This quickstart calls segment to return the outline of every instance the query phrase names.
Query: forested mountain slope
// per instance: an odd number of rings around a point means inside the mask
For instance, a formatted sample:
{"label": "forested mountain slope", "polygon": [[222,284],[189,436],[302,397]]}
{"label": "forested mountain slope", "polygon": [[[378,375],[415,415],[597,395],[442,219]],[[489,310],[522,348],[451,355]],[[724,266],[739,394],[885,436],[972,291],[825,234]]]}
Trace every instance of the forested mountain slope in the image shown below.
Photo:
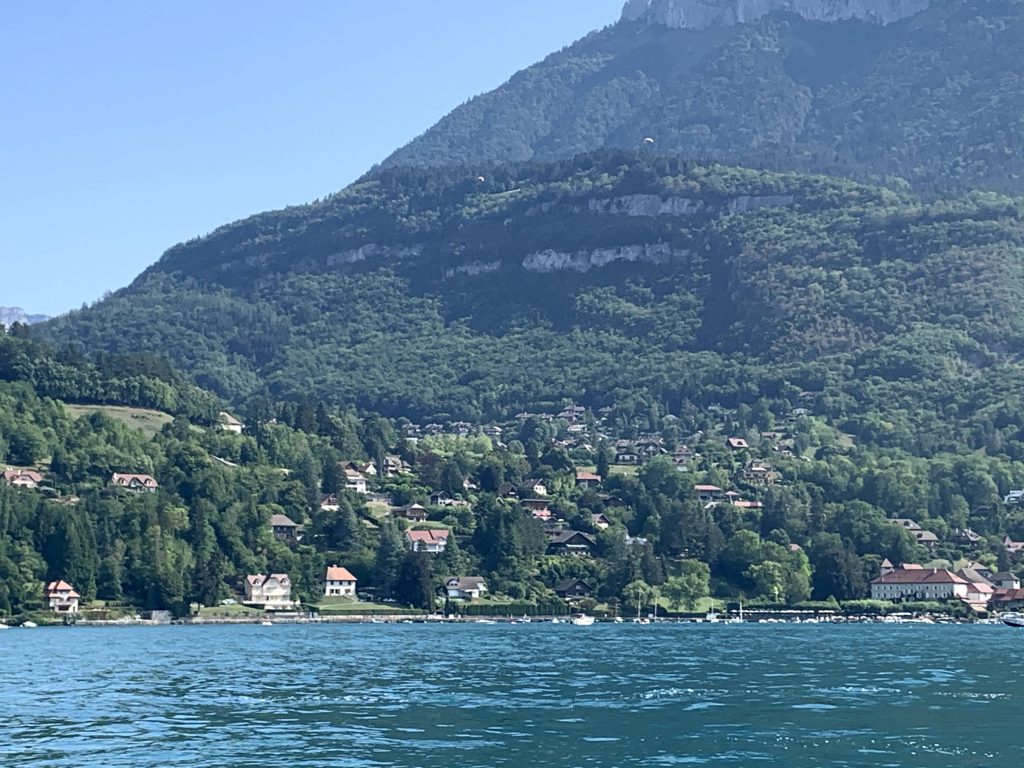
{"label": "forested mountain slope", "polygon": [[[960,193],[976,187],[1014,193],[1021,191],[1024,99],[1024,3],[1019,0],[938,0],[904,3],[909,12],[927,5],[924,11],[883,26],[859,19],[825,22],[777,11],[746,23],[694,29],[670,27],[671,12],[630,13],[617,24],[589,36],[521,72],[494,91],[472,99],[385,161],[384,166],[439,166],[561,158],[602,147],[636,148],[648,137],[665,153],[705,162],[814,172],[900,186],[902,178],[922,194]],[[840,17],[856,5],[870,6],[873,0],[838,4]],[[680,6],[713,6],[727,3],[670,0]],[[899,4],[876,2],[883,16]],[[804,11],[815,2],[789,4]],[[773,7],[786,3],[744,3]]]}
{"label": "forested mountain slope", "polygon": [[604,152],[563,162],[465,170],[390,170],[319,203],[255,216],[173,249],[128,288],[44,327],[54,338],[112,351],[159,351],[195,375],[198,381],[235,402],[264,391],[276,398],[319,398],[409,417],[503,415],[562,398],[643,410],[653,403],[676,413],[691,404],[754,402],[761,398],[791,399],[800,389],[826,393],[823,408],[863,439],[925,451],[983,444],[1020,414],[1017,353],[1024,330],[1022,223],[1019,203],[989,195],[928,205],[890,191],[830,179],[698,166],[641,153]]}

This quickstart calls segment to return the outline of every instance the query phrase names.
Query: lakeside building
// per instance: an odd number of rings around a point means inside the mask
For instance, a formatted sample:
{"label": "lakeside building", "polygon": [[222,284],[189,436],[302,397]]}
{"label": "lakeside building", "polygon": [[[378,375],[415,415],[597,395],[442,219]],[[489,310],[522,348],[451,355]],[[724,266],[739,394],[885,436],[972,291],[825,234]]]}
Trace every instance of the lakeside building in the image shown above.
{"label": "lakeside building", "polygon": [[291,590],[292,586],[289,575],[280,573],[266,575],[260,574],[248,575],[246,579],[244,604],[262,606],[268,609],[278,609],[292,607]]}
{"label": "lakeside building", "polygon": [[324,596],[329,597],[338,596],[355,597],[357,580],[352,573],[343,567],[333,565],[326,568],[321,580]]}
{"label": "lakeside building", "polygon": [[901,566],[891,569],[883,568],[883,574],[871,581],[871,599],[895,602],[907,600],[947,600],[956,599],[967,600],[970,591],[971,583],[966,579],[946,569]]}
{"label": "lakeside building", "polygon": [[29,470],[9,468],[3,472],[3,478],[4,482],[14,487],[29,488],[37,488],[43,481],[43,476],[39,473],[35,471]]}
{"label": "lakeside building", "polygon": [[81,597],[70,584],[62,580],[47,583],[44,592],[44,600],[51,611],[62,613],[78,613]]}
{"label": "lakeside building", "polygon": [[466,577],[453,577],[446,580],[445,585],[448,597],[454,599],[458,599],[471,600],[480,598],[488,589],[484,578],[479,576],[470,576]]}

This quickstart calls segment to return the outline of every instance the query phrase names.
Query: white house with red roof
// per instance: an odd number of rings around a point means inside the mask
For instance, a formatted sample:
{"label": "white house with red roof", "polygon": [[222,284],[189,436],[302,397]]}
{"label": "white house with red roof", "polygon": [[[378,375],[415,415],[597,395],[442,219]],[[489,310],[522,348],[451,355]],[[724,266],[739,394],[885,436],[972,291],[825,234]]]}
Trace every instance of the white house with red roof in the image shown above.
{"label": "white house with red roof", "polygon": [[51,611],[63,613],[78,613],[79,609],[80,596],[70,584],[62,580],[49,582],[46,586],[44,592],[44,599]]}
{"label": "white house with red roof", "polygon": [[151,476],[147,474],[129,473],[113,473],[111,480],[111,485],[120,488],[139,493],[147,492],[152,493],[156,491],[159,486],[156,480]]}
{"label": "white house with red roof", "polygon": [[326,568],[322,579],[323,595],[329,597],[337,596],[356,597],[356,577],[346,568],[333,565]]}
{"label": "white house with red roof", "polygon": [[412,530],[406,531],[405,536],[406,543],[410,550],[437,554],[444,552],[451,533],[449,529],[440,528],[424,530]]}
{"label": "white house with red roof", "polygon": [[36,488],[42,483],[43,478],[40,473],[30,470],[9,468],[3,472],[3,480],[8,484],[15,487],[30,488]]}
{"label": "white house with red roof", "polygon": [[871,582],[871,598],[896,602],[906,600],[936,600],[967,599],[972,586],[968,580],[946,569],[908,567],[904,565],[882,574]]}

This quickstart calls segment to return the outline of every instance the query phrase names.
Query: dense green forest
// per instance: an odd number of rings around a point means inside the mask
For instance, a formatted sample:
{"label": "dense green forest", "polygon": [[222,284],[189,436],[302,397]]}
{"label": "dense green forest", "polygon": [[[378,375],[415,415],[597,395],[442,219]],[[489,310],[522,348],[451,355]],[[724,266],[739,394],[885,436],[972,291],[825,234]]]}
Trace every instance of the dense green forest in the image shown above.
{"label": "dense green forest", "polygon": [[[460,434],[436,434],[412,443],[401,436],[411,425],[316,403],[251,402],[244,435],[192,423],[182,411],[155,435],[98,412],[74,416],[47,392],[46,380],[31,382],[10,368],[0,370],[0,463],[39,468],[46,478],[39,489],[0,488],[0,614],[38,610],[43,580],[67,579],[91,602],[186,612],[239,595],[246,573],[289,572],[301,599],[316,603],[323,567],[343,562],[374,597],[429,608],[443,578],[482,573],[497,597],[546,605],[556,602],[554,587],[568,578],[584,579],[594,592],[586,600],[614,606],[647,605],[658,591],[672,608],[688,610],[709,593],[773,605],[862,598],[883,557],[907,562],[968,557],[1004,569],[1015,564],[1001,537],[1024,538],[1024,512],[1002,501],[1011,488],[1024,486],[1024,461],[969,450],[919,459],[902,450],[854,446],[821,416],[784,413],[780,403],[692,411],[680,419],[653,409],[641,419],[626,411],[584,416],[573,435],[568,421],[535,416],[506,425],[504,443],[467,424]],[[381,462],[391,449],[408,465],[407,473],[373,482],[394,505],[425,504],[432,525],[446,525],[457,534],[442,556],[408,553],[400,532],[410,523],[369,507],[367,497],[345,490],[344,464],[351,460]],[[551,553],[549,532],[509,492],[531,495],[540,481],[550,490],[548,505],[561,526],[593,537],[592,558]],[[667,452],[685,445],[692,458],[682,468],[668,455],[656,455],[633,472],[610,471],[610,435],[657,434]],[[0,335],[4,359],[51,360],[57,354],[30,339]],[[703,504],[693,492],[695,482],[735,488],[760,505]],[[136,494],[109,487],[112,472],[151,473],[159,482],[159,492]],[[772,456],[779,480],[770,486],[752,483],[743,472],[751,456]],[[929,553],[890,518],[913,517],[938,536],[940,544]],[[278,541],[271,532],[270,517],[281,513],[306,528],[301,541]],[[576,483],[576,471],[594,464],[606,475],[599,489]],[[726,448],[722,435],[746,435],[752,446],[740,455]],[[769,441],[787,433],[794,452],[774,454]],[[978,534],[973,542],[960,541],[955,532],[968,526]],[[66,371],[92,371],[91,363],[65,364]],[[337,507],[323,508],[321,498],[337,495]]]}
{"label": "dense green forest", "polygon": [[506,84],[459,107],[423,135],[385,160],[384,166],[446,166],[507,161],[562,159],[603,147],[635,148],[651,137],[660,151],[699,161],[830,174],[899,187],[908,184],[925,195],[959,193],[978,188],[1018,194],[1023,176],[1020,116],[1024,110],[1024,4],[1018,0],[935,0],[925,13],[884,27],[855,21],[820,23],[780,14],[740,26],[692,31],[624,21],[595,33],[515,75]]}
{"label": "dense green forest", "polygon": [[171,250],[129,288],[40,328],[61,343],[111,353],[158,352],[192,375],[197,383],[238,405],[255,396],[278,400],[317,399],[396,417],[490,419],[567,399],[638,415],[654,408],[675,415],[717,404],[731,408],[764,400],[781,412],[796,407],[799,391],[819,392],[822,414],[860,441],[926,456],[968,448],[1024,456],[1018,355],[1024,325],[1020,202],[979,193],[957,201],[925,203],[881,189],[825,178],[698,166],[642,153],[612,152],[556,163],[496,167],[481,177],[458,170],[391,170],[322,202],[253,217]]}

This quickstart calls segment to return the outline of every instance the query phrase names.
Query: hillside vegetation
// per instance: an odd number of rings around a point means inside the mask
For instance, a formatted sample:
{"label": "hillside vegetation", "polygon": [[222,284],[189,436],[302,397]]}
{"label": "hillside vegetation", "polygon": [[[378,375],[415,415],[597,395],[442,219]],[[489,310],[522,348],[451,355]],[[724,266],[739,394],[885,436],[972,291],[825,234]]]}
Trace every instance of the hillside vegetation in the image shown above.
{"label": "hillside vegetation", "polygon": [[921,452],[1016,446],[1021,402],[1015,388],[1022,331],[1022,223],[1019,202],[989,195],[928,204],[889,191],[825,178],[697,166],[638,153],[601,153],[559,163],[497,167],[479,176],[451,170],[392,170],[317,204],[253,217],[171,250],[126,290],[44,327],[52,337],[90,349],[160,352],[224,398],[319,399],[408,418],[501,416],[566,398],[641,414],[653,407],[676,414],[713,404],[776,403],[786,413],[800,391],[820,392],[823,412],[859,440]]}
{"label": "hillside vegetation", "polygon": [[753,167],[817,172],[898,186],[905,182],[927,195],[957,193],[979,188],[1018,194],[1022,189],[1024,84],[1024,3],[1019,0],[935,0],[925,13],[884,27],[856,21],[823,24],[780,13],[742,26],[693,31],[624,21],[591,35],[519,73],[498,89],[466,102],[416,140],[387,158],[384,166],[444,166],[509,161],[561,159],[602,147],[637,148],[645,138],[653,138],[659,151],[704,162],[713,161]]}

